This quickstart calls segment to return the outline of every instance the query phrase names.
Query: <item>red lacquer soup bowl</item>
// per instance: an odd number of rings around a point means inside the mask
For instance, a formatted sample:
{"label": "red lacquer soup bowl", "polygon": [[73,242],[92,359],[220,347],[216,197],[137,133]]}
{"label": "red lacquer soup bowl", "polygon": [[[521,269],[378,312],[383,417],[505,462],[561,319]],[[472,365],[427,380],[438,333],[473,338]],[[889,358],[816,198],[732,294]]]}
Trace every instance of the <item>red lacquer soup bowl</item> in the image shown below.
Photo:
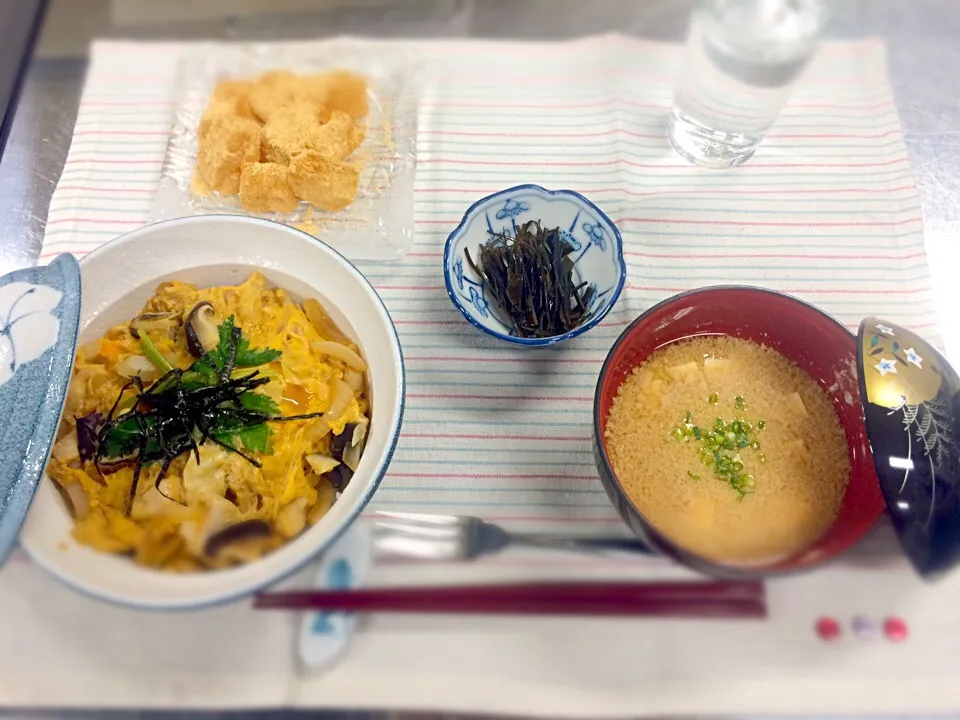
{"label": "red lacquer soup bowl", "polygon": [[[808,568],[837,556],[863,538],[886,510],[873,463],[859,396],[856,366],[857,352],[855,336],[829,316],[814,307],[789,296],[759,288],[741,287],[710,287],[674,296],[646,311],[623,332],[610,351],[600,373],[594,404],[594,454],[602,483],[613,504],[632,531],[654,549],[706,574],[730,577],[758,577]],[[764,565],[751,564],[746,566],[720,564],[691,553],[662,535],[647,519],[622,488],[612,468],[604,442],[607,419],[613,399],[627,375],[657,349],[672,342],[698,335],[729,335],[771,347],[806,371],[828,395],[846,434],[851,476],[837,519],[820,539],[794,556]]]}

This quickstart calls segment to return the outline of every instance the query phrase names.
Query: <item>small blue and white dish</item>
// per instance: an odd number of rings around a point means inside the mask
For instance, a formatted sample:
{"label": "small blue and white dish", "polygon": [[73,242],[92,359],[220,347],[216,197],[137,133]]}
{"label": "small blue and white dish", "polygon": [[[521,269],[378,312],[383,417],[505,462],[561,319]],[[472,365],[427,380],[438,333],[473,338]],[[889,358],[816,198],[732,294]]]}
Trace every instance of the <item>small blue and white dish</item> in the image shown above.
{"label": "small blue and white dish", "polygon": [[[615,305],[624,287],[626,276],[622,238],[614,223],[590,201],[578,193],[568,190],[551,191],[532,183],[506,189],[479,200],[468,208],[460,223],[447,239],[444,255],[444,273],[447,292],[454,304],[468,321],[483,331],[501,340],[523,346],[547,346],[581,335],[600,322]],[[466,258],[465,249],[476,259],[480,248],[496,234],[514,235],[518,226],[535,219],[546,229],[559,228],[561,239],[573,246],[574,278],[578,283],[588,282],[593,290],[589,309],[592,313],[588,321],[563,334],[538,338],[517,337],[510,322]]]}
{"label": "small blue and white dish", "polygon": [[81,283],[79,264],[73,256],[64,253],[47,266],[22,269],[0,277],[0,460],[0,566],[4,562],[17,541],[18,535],[43,473],[62,412],[72,369],[80,315]]}

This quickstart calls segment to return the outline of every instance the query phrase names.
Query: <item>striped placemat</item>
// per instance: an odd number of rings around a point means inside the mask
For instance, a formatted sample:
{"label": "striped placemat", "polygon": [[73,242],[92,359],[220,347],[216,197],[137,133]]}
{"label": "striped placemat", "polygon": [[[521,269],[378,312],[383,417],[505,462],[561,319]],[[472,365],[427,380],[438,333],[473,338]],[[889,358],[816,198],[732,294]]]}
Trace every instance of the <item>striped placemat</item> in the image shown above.
{"label": "striped placemat", "polygon": [[[883,44],[872,41],[824,46],[754,160],[730,172],[689,167],[670,150],[663,135],[681,57],[680,47],[612,36],[555,44],[469,42],[416,44],[337,40],[354,48],[423,61],[415,199],[416,236],[403,263],[359,265],[383,297],[400,332],[408,373],[407,411],[401,442],[375,500],[375,508],[473,514],[515,527],[574,523],[579,529],[613,531],[621,526],[597,481],[590,449],[592,397],[604,354],[627,323],[652,304],[676,292],[714,283],[748,283],[784,290],[817,304],[853,329],[866,314],[879,314],[940,341],[931,304],[919,203],[885,69]],[[619,225],[626,244],[629,283],[615,311],[595,330],[556,349],[513,350],[480,334],[454,310],[443,288],[441,257],[444,240],[470,202],[490,192],[526,181],[585,193]],[[83,253],[148,221],[174,108],[176,63],[189,44],[96,43],[70,152],[51,205],[42,261],[62,252]]]}

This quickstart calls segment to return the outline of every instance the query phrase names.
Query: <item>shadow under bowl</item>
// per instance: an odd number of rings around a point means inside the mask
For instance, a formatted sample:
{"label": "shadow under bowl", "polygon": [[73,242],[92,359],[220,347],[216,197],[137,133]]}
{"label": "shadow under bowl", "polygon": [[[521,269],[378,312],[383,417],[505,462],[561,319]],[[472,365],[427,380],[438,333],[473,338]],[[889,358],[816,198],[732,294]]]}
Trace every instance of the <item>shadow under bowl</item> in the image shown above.
{"label": "shadow under bowl", "polygon": [[[824,312],[795,298],[776,292],[754,287],[721,286],[700,289],[676,295],[647,310],[622,333],[606,357],[600,373],[594,401],[593,450],[600,478],[610,500],[631,530],[654,549],[702,573],[723,577],[754,578],[811,568],[841,554],[864,537],[886,510],[869,445],[859,394],[856,366],[857,349],[855,336]],[[623,489],[612,467],[605,444],[605,431],[610,409],[619,388],[630,372],[660,347],[686,338],[705,335],[730,336],[769,346],[804,370],[826,392],[846,436],[850,470],[849,482],[839,512],[832,526],[812,545],[789,557],[765,564],[736,565],[719,563],[691,552],[658,531]]]}

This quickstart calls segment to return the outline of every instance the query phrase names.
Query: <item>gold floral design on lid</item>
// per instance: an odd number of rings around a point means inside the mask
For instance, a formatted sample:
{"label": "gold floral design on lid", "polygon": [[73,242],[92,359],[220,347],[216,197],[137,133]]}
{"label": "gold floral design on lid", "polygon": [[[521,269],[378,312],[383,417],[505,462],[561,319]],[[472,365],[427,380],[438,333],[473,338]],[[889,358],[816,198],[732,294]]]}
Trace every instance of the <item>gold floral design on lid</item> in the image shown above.
{"label": "gold floral design on lid", "polygon": [[880,322],[872,322],[865,327],[862,337],[864,366],[863,370],[868,402],[892,409],[900,408],[903,404],[916,405],[935,399],[942,384],[942,371],[936,360],[936,354],[925,340],[905,329]]}

